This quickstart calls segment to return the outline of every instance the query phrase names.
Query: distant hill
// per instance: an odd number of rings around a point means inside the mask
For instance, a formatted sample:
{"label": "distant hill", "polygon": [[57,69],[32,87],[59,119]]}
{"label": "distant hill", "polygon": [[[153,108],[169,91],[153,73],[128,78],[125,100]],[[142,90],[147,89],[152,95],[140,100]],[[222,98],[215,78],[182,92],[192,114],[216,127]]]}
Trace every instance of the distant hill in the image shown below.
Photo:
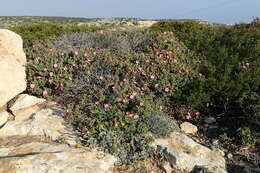
{"label": "distant hill", "polygon": [[[57,17],[37,16],[0,16],[0,28],[7,28],[24,24],[45,23],[53,23],[69,25],[91,25],[104,27],[115,28],[144,27],[149,26],[160,21],[171,20],[175,20],[173,19],[161,19],[163,20],[155,19],[156,20],[151,19],[151,20],[136,18],[87,18],[65,17]],[[219,25],[220,24],[210,23],[205,21],[195,20],[205,24]],[[177,21],[183,21],[192,20],[194,19],[181,19]]]}

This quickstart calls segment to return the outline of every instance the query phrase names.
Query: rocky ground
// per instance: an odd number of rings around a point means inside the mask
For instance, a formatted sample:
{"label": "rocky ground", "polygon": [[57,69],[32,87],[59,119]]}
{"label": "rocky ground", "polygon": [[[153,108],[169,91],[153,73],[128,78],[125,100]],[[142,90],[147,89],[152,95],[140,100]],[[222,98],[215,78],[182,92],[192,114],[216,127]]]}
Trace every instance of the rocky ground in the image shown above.
{"label": "rocky ground", "polygon": [[[10,31],[1,29],[0,32],[0,135],[0,173],[13,173],[17,172],[22,173],[47,172],[54,173],[58,172],[97,173],[128,172],[168,172],[202,172],[223,173],[227,172],[227,162],[225,158],[225,154],[221,149],[202,145],[197,141],[188,136],[197,134],[197,127],[189,123],[185,123],[181,124],[181,132],[175,132],[166,138],[158,138],[151,144],[156,150],[154,157],[150,160],[127,167],[117,165],[117,159],[113,156],[103,152],[99,149],[92,149],[86,148],[80,144],[80,140],[77,133],[70,127],[64,118],[64,110],[56,103],[32,96],[26,94],[22,94],[26,87],[26,81],[25,68],[26,60],[25,55],[22,49],[22,42],[21,37]],[[260,169],[246,168],[248,173],[253,172],[259,172]]]}

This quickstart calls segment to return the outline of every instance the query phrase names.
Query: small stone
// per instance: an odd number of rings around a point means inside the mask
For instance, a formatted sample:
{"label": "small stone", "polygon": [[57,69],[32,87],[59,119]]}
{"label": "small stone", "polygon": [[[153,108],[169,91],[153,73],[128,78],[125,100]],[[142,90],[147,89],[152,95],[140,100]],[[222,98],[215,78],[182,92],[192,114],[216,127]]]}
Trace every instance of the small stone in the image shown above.
{"label": "small stone", "polygon": [[166,173],[171,173],[172,172],[172,168],[169,163],[170,162],[167,162],[163,164],[163,168]]}
{"label": "small stone", "polygon": [[212,142],[212,144],[217,145],[219,144],[219,140],[217,139],[213,139]]}
{"label": "small stone", "polygon": [[231,160],[233,159],[233,155],[230,153],[228,153],[227,156],[228,159]]}
{"label": "small stone", "polygon": [[216,119],[214,117],[210,117],[204,120],[204,122],[208,123],[206,124],[211,124],[216,122]]}
{"label": "small stone", "polygon": [[195,134],[198,130],[198,128],[194,125],[188,122],[185,122],[180,125],[182,131],[187,134]]}

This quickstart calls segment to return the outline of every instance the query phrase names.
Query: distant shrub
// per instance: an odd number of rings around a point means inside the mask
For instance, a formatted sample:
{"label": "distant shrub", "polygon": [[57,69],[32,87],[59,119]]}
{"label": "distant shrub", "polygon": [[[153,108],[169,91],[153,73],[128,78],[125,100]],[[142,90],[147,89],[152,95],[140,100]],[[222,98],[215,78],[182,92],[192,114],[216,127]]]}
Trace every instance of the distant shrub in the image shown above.
{"label": "distant shrub", "polygon": [[152,44],[153,41],[156,34],[152,33],[139,31],[131,32],[109,31],[101,30],[103,31],[97,32],[99,33],[89,32],[85,32],[67,33],[58,38],[53,44],[53,47],[57,49],[81,49],[90,48],[101,49],[118,50],[123,49],[128,50],[132,50],[136,52],[144,52],[148,50],[147,47]]}
{"label": "distant shrub", "polygon": [[42,23],[38,24],[27,24],[10,28],[13,31],[20,35],[23,39],[23,43],[25,48],[30,46],[33,44],[35,44],[40,41],[45,41],[56,38],[64,33],[69,32],[82,32],[97,31],[99,28],[91,26],[81,26],[67,25],[63,25],[51,23]]}

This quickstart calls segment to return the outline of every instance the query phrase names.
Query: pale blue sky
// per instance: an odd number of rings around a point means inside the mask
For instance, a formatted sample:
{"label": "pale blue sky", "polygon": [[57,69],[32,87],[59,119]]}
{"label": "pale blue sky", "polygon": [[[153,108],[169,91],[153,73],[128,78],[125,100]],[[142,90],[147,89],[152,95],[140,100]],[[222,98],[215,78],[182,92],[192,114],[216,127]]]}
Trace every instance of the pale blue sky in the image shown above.
{"label": "pale blue sky", "polygon": [[56,16],[75,17],[98,18],[123,17],[132,17],[150,19],[198,19],[221,23],[231,23],[250,22],[255,17],[260,17],[260,0],[128,0],[130,1],[122,0],[2,0],[0,8],[0,16]]}

